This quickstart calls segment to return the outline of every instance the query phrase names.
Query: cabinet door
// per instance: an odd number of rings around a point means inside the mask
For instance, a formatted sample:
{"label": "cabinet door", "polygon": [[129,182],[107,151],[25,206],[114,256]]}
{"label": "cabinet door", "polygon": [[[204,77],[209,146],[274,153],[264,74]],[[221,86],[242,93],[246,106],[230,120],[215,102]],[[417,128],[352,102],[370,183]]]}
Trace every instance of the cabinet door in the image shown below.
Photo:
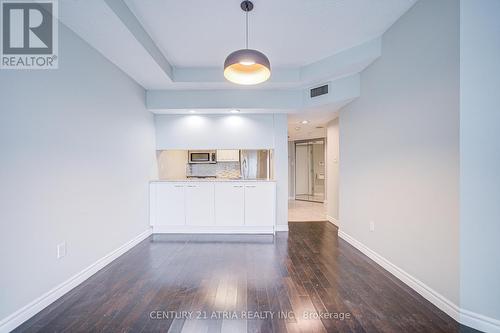
{"label": "cabinet door", "polygon": [[239,150],[217,150],[217,160],[221,162],[238,162],[239,160]]}
{"label": "cabinet door", "polygon": [[252,226],[273,226],[275,223],[275,215],[274,211],[275,207],[275,184],[272,182],[260,182],[254,183],[245,184],[245,225]]}
{"label": "cabinet door", "polygon": [[212,226],[215,224],[214,203],[214,183],[205,183],[201,182],[193,183],[190,182],[186,184],[186,225],[205,226]]}
{"label": "cabinet door", "polygon": [[155,225],[174,225],[176,226],[185,224],[185,188],[183,183],[158,183],[156,186],[156,221]]}
{"label": "cabinet door", "polygon": [[225,226],[244,226],[244,183],[232,182],[226,183],[215,183],[215,207],[216,225]]}

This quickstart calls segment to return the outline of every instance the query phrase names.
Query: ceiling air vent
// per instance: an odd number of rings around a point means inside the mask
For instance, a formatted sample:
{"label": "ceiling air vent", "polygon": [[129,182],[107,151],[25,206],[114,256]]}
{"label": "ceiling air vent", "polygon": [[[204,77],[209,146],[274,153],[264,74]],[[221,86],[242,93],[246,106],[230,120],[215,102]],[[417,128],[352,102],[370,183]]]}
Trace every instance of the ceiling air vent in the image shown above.
{"label": "ceiling air vent", "polygon": [[310,97],[312,98],[323,95],[328,94],[328,86],[327,84],[322,86],[310,89]]}

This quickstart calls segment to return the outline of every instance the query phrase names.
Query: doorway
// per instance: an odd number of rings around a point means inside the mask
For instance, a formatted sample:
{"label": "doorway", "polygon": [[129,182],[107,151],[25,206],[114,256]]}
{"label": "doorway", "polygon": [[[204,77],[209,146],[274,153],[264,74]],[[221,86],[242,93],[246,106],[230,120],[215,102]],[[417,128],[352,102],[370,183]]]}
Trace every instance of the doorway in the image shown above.
{"label": "doorway", "polygon": [[325,139],[323,138],[316,139],[295,141],[295,200],[322,203],[325,201]]}

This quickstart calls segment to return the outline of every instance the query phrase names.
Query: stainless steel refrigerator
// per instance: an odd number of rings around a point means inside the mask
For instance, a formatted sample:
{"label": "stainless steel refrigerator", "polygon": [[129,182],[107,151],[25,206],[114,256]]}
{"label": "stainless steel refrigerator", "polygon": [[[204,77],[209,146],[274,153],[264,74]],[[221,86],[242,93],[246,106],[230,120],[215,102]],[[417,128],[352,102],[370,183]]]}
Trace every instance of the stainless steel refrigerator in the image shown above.
{"label": "stainless steel refrigerator", "polygon": [[241,176],[244,179],[253,179],[266,180],[271,179],[271,172],[270,150],[240,150]]}

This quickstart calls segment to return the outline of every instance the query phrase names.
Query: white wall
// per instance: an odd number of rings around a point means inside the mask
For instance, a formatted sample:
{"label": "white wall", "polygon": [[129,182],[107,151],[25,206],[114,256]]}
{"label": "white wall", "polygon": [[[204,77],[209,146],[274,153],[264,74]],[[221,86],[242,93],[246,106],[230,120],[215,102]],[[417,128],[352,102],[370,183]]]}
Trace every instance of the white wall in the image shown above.
{"label": "white wall", "polygon": [[277,207],[276,214],[278,230],[283,230],[288,229],[288,163],[288,133],[287,114],[274,114],[274,155],[275,175],[277,191]]}
{"label": "white wall", "polygon": [[337,118],[327,123],[327,136],[326,161],[327,184],[326,189],[327,193],[327,216],[339,220],[339,119]]}
{"label": "white wall", "polygon": [[[65,27],[59,26],[60,68],[56,70],[0,71],[0,149],[1,153],[0,174],[0,320],[11,314],[141,233],[148,229],[148,180],[155,175],[153,116],[145,109],[145,91]],[[67,242],[67,256],[56,260],[56,244]]]}
{"label": "white wall", "polygon": [[294,199],[295,197],[295,142],[293,141],[289,141],[288,144],[288,163],[289,189],[289,199]]}
{"label": "white wall", "polygon": [[261,149],[274,149],[275,178],[277,185],[277,225],[287,226],[288,216],[288,153],[287,130],[287,114],[251,114],[213,115],[192,114],[188,115],[155,115],[156,135],[156,143],[157,149]]}
{"label": "white wall", "polygon": [[[428,286],[455,304],[459,304],[459,215],[459,167],[459,2],[455,0],[421,0],[384,34],[382,56],[361,74],[361,97],[340,111],[340,229]],[[369,232],[369,221],[375,221],[375,232]]]}
{"label": "white wall", "polygon": [[[499,90],[500,84],[500,0],[461,0],[461,44],[460,48],[461,62],[460,69],[461,73],[460,142],[460,237],[461,307],[469,311],[500,320],[500,267],[499,263],[500,251],[500,98]],[[497,322],[497,331],[500,331],[500,322]],[[478,327],[486,331],[488,327]]]}
{"label": "white wall", "polygon": [[222,115],[155,115],[157,149],[270,149],[274,148],[274,140],[275,136],[274,127],[274,119],[273,114],[262,115],[248,114]]}

